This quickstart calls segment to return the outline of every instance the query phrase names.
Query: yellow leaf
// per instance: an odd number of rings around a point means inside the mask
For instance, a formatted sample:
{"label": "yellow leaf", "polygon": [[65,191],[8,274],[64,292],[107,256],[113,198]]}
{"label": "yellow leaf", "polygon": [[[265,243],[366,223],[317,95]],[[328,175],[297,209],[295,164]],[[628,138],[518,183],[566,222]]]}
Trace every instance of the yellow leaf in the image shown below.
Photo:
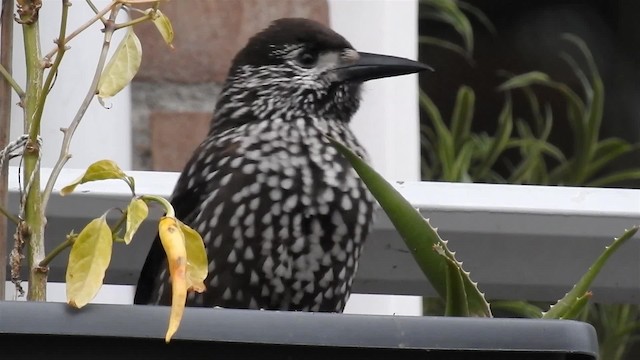
{"label": "yellow leaf", "polygon": [[123,239],[126,244],[130,243],[134,235],[143,221],[147,218],[148,214],[148,207],[145,201],[139,198],[134,198],[130,203],[127,209],[126,229],[125,234]]}
{"label": "yellow leaf", "polygon": [[199,233],[180,221],[179,224],[180,228],[184,234],[187,259],[187,270],[186,268],[187,284],[188,290],[193,290],[200,293],[205,291],[204,281],[208,273],[208,262],[203,240]]}
{"label": "yellow leaf", "polygon": [[186,277],[187,255],[184,235],[180,229],[177,219],[170,217],[162,217],[159,222],[159,235],[164,249],[167,255],[170,276],[172,288],[172,298],[171,311],[168,328],[166,333],[165,340],[168,343],[179,327],[184,311],[188,286]]}
{"label": "yellow leaf", "polygon": [[87,182],[110,179],[121,179],[125,181],[129,184],[130,179],[118,166],[116,163],[110,160],[101,160],[94,163],[88,167],[84,174],[68,185],[62,188],[60,192],[63,197],[73,192],[76,186]]}
{"label": "yellow leaf", "polygon": [[101,288],[106,270],[110,262],[112,251],[112,234],[104,216],[91,221],[78,235],[74,243],[70,252],[68,265],[66,275],[66,288],[67,302],[72,306],[78,308],[82,307],[92,300]]}
{"label": "yellow leaf", "polygon": [[[174,33],[172,25],[168,17],[161,12],[160,10],[156,10],[154,16],[152,20],[154,24],[163,38],[167,45],[173,49],[173,45]],[[153,10],[149,9],[148,12]]]}
{"label": "yellow leaf", "polygon": [[137,72],[141,63],[142,51],[141,45],[139,40],[133,31],[132,27],[128,27],[127,33],[122,41],[118,46],[114,54],[104,69],[100,78],[97,90],[97,94],[101,101],[106,98],[110,98],[119,92],[130,83]]}

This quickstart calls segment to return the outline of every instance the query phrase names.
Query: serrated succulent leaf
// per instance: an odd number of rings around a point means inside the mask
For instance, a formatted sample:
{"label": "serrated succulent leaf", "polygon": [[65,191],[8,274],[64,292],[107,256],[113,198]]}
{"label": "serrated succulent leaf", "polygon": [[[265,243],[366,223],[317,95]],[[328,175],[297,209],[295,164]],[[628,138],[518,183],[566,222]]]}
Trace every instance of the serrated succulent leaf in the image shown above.
{"label": "serrated succulent leaf", "polygon": [[[434,246],[438,245],[442,247],[446,256],[457,263],[459,263],[448,249],[446,244],[437,233],[422,216],[395,188],[351,150],[336,140],[328,137],[332,143],[348,160],[377,200],[405,242],[408,248],[419,266],[434,288],[442,298],[446,298],[447,292],[447,259],[433,251]],[[468,301],[469,315],[474,316],[491,317],[491,312],[489,306],[483,295],[467,274],[463,272],[463,282]]]}

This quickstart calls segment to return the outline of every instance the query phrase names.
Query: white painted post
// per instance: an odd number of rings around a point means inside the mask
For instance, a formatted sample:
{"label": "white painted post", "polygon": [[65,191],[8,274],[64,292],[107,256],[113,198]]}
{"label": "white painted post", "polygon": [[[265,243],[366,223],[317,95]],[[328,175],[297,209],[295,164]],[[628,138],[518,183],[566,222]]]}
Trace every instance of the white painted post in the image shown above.
{"label": "white painted post", "polygon": [[[356,115],[352,125],[357,136],[369,152],[374,167],[390,180],[402,180],[407,181],[420,179],[420,152],[418,92],[418,80],[416,74],[384,79],[374,80],[365,84],[362,106]],[[417,0],[329,0],[330,19],[331,27],[350,41],[357,50],[417,59],[418,49],[418,7]]]}
{"label": "white painted post", "polygon": [[[69,126],[87,92],[94,74],[102,45],[103,35],[101,31],[102,24],[98,22],[69,42],[70,48],[63,58],[56,81],[47,101],[43,116],[41,133],[44,143],[42,158],[42,165],[48,167],[53,166],[59,155],[63,135],[59,128]],[[85,168],[93,162],[105,158],[113,159],[124,169],[131,169],[131,105],[129,88],[125,88],[121,93],[109,100],[110,109],[105,109],[95,100],[91,104],[75,134],[71,146],[72,157],[66,165],[70,168]],[[44,1],[39,16],[42,50],[43,56],[56,46],[53,41],[58,37],[60,23],[61,1]],[[14,76],[23,87],[25,80],[24,56],[22,30],[20,26],[16,25],[14,37]],[[74,2],[69,11],[68,34],[96,14],[83,2]],[[14,140],[24,133],[22,109],[15,104],[12,112],[11,139]],[[122,38],[124,31],[118,31],[114,37],[110,53],[112,54]],[[98,9],[106,6],[112,1],[106,0],[93,0]],[[12,103],[17,104],[18,98],[14,95]],[[11,163],[17,165],[17,159]]]}
{"label": "white painted post", "polygon": [[[389,180],[420,180],[420,150],[418,92],[418,83],[417,74],[376,80],[365,84],[361,108],[354,118],[352,125],[357,137],[363,144],[371,157],[372,165]],[[416,0],[329,0],[329,10],[331,27],[350,41],[357,50],[417,59],[418,49],[418,5]],[[422,302],[419,296],[400,296],[353,294],[348,302],[345,312],[354,313],[412,315],[422,315]]]}

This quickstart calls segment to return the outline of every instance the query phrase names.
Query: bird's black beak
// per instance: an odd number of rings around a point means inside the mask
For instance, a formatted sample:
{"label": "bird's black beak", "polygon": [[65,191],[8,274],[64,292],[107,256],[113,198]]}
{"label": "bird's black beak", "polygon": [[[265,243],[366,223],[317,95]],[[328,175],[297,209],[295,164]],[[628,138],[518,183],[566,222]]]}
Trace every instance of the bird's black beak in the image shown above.
{"label": "bird's black beak", "polygon": [[405,58],[376,54],[353,51],[348,57],[344,64],[334,69],[336,76],[339,81],[345,81],[362,82],[375,79],[403,75],[429,70],[434,71],[430,66],[411,60]]}

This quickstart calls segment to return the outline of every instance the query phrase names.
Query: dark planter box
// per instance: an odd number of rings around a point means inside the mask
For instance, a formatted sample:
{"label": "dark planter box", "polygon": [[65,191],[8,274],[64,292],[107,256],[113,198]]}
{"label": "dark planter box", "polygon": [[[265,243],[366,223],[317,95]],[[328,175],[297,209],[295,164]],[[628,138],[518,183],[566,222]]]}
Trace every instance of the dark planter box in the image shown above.
{"label": "dark planter box", "polygon": [[591,360],[597,357],[597,341],[594,329],[589,324],[572,321],[381,316],[190,308],[186,310],[181,327],[170,344],[165,344],[163,339],[169,312],[167,307],[117,305],[89,305],[79,311],[60,303],[0,302],[0,358],[16,360],[21,359],[199,359],[340,359],[344,358],[389,359],[448,359],[537,360],[548,359]]}

